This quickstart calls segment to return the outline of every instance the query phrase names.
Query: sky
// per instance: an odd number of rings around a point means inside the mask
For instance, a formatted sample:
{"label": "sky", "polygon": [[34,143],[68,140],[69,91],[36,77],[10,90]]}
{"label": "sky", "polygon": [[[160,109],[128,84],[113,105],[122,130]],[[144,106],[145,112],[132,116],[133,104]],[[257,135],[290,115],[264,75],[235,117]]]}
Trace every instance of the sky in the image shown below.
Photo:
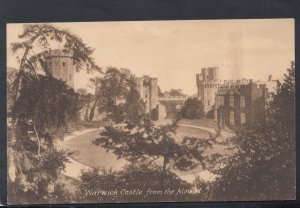
{"label": "sky", "polygon": [[[220,74],[222,79],[237,79],[241,78],[266,80],[271,73],[274,79],[281,79],[286,70],[295,57],[294,19],[249,19],[247,20],[187,20],[165,21],[132,21],[98,22],[84,22],[52,23],[56,26],[67,29],[78,36],[89,46],[95,49],[93,56],[97,64],[104,69],[108,66],[130,69],[132,73],[138,76],[147,75],[158,78],[158,83],[163,92],[172,88],[181,89],[188,95],[196,94],[197,90],[196,83],[196,75],[205,67],[219,67]],[[7,66],[18,68],[18,63],[15,55],[11,54],[10,43],[19,41],[18,34],[22,32],[23,24],[7,24]],[[87,85],[90,77],[99,76],[98,73],[88,74],[84,71],[75,73],[75,89],[86,88],[90,93],[95,91]],[[60,48],[60,44],[55,44],[52,49]]]}

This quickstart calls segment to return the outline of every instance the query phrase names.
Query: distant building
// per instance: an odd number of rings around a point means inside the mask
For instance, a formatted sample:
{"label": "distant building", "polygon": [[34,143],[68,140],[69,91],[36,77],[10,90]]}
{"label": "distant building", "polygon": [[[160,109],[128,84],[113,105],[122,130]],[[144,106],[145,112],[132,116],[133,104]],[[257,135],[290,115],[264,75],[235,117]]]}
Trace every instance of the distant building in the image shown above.
{"label": "distant building", "polygon": [[215,103],[215,96],[218,90],[218,89],[221,85],[222,84],[221,79],[219,76],[219,71],[218,67],[210,67],[206,68],[202,68],[201,70],[201,74],[196,74],[196,80],[198,91],[198,96],[199,100],[201,100],[204,106],[204,111],[205,113],[212,109]]}
{"label": "distant building", "polygon": [[254,82],[251,80],[239,80],[235,82],[231,81],[225,81],[223,85],[218,88],[215,99],[215,119],[218,124],[219,128],[225,128],[234,129],[239,126],[245,123],[251,123],[257,121],[266,119],[267,108],[267,104],[271,99],[270,91],[275,92],[277,81],[272,80],[270,76],[268,81],[258,81]]}
{"label": "distant building", "polygon": [[73,88],[74,88],[74,74],[75,68],[73,63],[72,54],[68,52],[65,52],[61,50],[57,49],[53,50],[51,50],[47,53],[46,57],[46,61],[49,73],[55,78],[66,82],[67,85]]}
{"label": "distant building", "polygon": [[182,92],[182,95],[170,95],[170,93],[166,92],[159,96],[159,105],[164,107],[159,107],[158,110],[158,119],[161,120],[167,118],[171,118],[175,117],[176,111],[178,110],[182,107],[185,102],[187,98],[187,95],[184,95]]}

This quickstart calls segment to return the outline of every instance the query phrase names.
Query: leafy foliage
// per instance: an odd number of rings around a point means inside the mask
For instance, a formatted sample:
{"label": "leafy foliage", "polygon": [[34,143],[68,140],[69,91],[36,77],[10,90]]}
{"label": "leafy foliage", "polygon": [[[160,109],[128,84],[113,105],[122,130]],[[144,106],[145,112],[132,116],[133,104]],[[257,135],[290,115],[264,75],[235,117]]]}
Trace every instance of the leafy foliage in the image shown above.
{"label": "leafy foliage", "polygon": [[[161,181],[164,186],[164,179],[167,169],[167,165],[171,164],[173,168],[181,170],[190,170],[200,165],[205,168],[206,162],[209,158],[203,154],[206,149],[210,147],[215,143],[217,143],[216,139],[218,134],[208,139],[189,137],[184,138],[181,142],[177,142],[174,137],[174,135],[176,128],[176,124],[161,126],[155,126],[150,119],[146,117],[143,121],[141,125],[133,127],[125,124],[122,128],[115,126],[106,126],[104,131],[101,133],[101,137],[94,140],[94,144],[100,145],[108,150],[112,150],[119,158],[124,158],[130,161],[151,161],[159,159],[163,159]],[[212,155],[208,157],[214,157]]]}
{"label": "leafy foliage", "polygon": [[180,115],[182,118],[191,119],[199,119],[203,117],[204,115],[203,103],[196,98],[188,98],[181,109],[180,114]]}
{"label": "leafy foliage", "polygon": [[214,172],[220,176],[214,184],[212,191],[212,198],[215,200],[267,200],[294,199],[295,195],[295,133],[294,122],[295,108],[294,104],[295,90],[295,83],[294,66],[292,62],[291,68],[285,76],[284,82],[279,84],[270,106],[270,117],[266,122],[262,122],[245,125],[236,132],[236,137],[231,139],[235,144],[236,153],[229,159],[224,161],[224,166]]}
{"label": "leafy foliage", "polygon": [[[65,164],[68,160],[65,152],[56,148],[54,141],[56,137],[61,137],[64,131],[62,127],[66,126],[68,120],[75,119],[78,111],[77,103],[78,99],[77,94],[62,81],[57,80],[51,77],[45,77],[41,75],[37,77],[29,75],[23,81],[20,96],[13,107],[12,112],[13,119],[18,119],[16,135],[16,141],[13,145],[14,154],[18,156],[18,161],[15,161],[18,173],[14,181],[11,181],[11,186],[14,187],[14,195],[19,196],[20,200],[24,200],[28,203],[45,202],[52,199],[61,198],[65,194],[61,188],[63,184],[55,183],[61,171],[65,169]],[[63,195],[56,195],[58,193]]]}
{"label": "leafy foliage", "polygon": [[19,36],[20,41],[11,44],[12,53],[17,54],[17,59],[20,64],[12,83],[10,83],[10,103],[12,111],[12,117],[13,121],[8,130],[9,172],[8,183],[11,188],[9,193],[9,199],[17,197],[13,202],[34,203],[38,203],[69,200],[70,196],[64,189],[62,184],[57,183],[58,174],[64,169],[64,165],[67,160],[67,155],[62,151],[57,149],[53,142],[55,137],[62,137],[64,130],[64,125],[71,120],[76,119],[78,108],[78,98],[74,91],[66,87],[65,83],[56,80],[50,77],[39,76],[39,72],[44,72],[49,75],[46,61],[46,57],[51,45],[55,42],[63,43],[63,50],[72,54],[73,63],[78,71],[85,68],[87,72],[95,71],[101,71],[101,67],[97,66],[92,57],[93,49],[84,44],[80,38],[66,30],[58,28],[50,24],[24,24],[24,30]]}
{"label": "leafy foliage", "polygon": [[284,73],[284,78],[282,83],[278,82],[277,91],[273,96],[273,101],[271,102],[269,112],[270,110],[270,118],[277,122],[286,129],[286,132],[290,134],[291,137],[293,137],[295,133],[295,65],[292,61],[291,66],[291,67],[287,69],[287,73],[285,75]]}
{"label": "leafy foliage", "polygon": [[169,93],[170,96],[184,96],[184,94],[182,90],[183,89],[172,89],[166,93]]}
{"label": "leafy foliage", "polygon": [[[80,186],[81,193],[84,202],[95,202],[95,198],[104,202],[125,202],[132,201],[137,202],[175,200],[177,196],[173,195],[170,196],[166,195],[147,195],[147,190],[166,191],[161,185],[161,181],[159,179],[161,175],[162,168],[152,163],[150,164],[129,164],[119,171],[109,171],[97,169],[92,169],[92,170],[83,172],[81,177],[82,183]],[[176,190],[180,189],[188,189],[192,187],[191,185],[181,179],[173,173],[169,171],[167,171],[165,178],[166,187]],[[143,194],[139,195],[129,194],[125,194],[125,191],[133,191],[135,190],[140,190]],[[117,189],[118,193],[115,195],[110,195],[100,194]],[[101,193],[96,196],[91,194],[94,191]]]}
{"label": "leafy foliage", "polygon": [[175,100],[170,101],[166,100],[167,101],[162,100],[161,102],[160,100],[160,104],[164,105],[165,107],[167,116],[165,117],[172,119],[176,119],[176,118],[180,112],[180,107],[183,103],[183,101],[173,101]]}
{"label": "leafy foliage", "polygon": [[98,81],[100,88],[98,96],[99,96],[99,100],[100,110],[107,113],[107,117],[116,123],[120,123],[126,120],[128,124],[133,125],[139,123],[144,116],[144,104],[140,97],[138,90],[136,88],[135,78],[131,74],[125,73],[118,69],[113,67],[108,67],[104,77],[98,79]]}
{"label": "leafy foliage", "polygon": [[67,87],[63,81],[57,80],[51,77],[47,77],[40,75],[37,77],[30,75],[23,80],[20,96],[13,107],[13,118],[32,120],[38,132],[38,133],[43,131],[48,128],[53,127],[59,128],[66,125],[67,121],[76,120],[79,111],[78,106],[78,94],[72,89]]}

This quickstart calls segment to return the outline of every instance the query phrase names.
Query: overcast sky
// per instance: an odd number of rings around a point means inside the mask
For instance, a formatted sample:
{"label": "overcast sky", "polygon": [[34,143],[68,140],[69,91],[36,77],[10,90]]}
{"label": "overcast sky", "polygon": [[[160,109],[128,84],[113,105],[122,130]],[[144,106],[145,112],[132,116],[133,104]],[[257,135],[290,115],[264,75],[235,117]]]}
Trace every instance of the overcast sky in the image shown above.
{"label": "overcast sky", "polygon": [[[110,66],[130,69],[136,76],[149,75],[158,78],[159,85],[163,91],[173,88],[181,88],[186,93],[190,95],[197,93],[195,74],[200,72],[202,67],[218,66],[224,79],[231,79],[238,68],[244,78],[248,78],[266,80],[270,73],[276,79],[280,79],[294,57],[294,19],[267,19],[265,20],[215,20],[171,21],[153,21],[109,22],[55,23],[57,27],[66,28],[83,39],[85,43],[95,49],[93,56],[98,64],[103,68]],[[11,54],[9,48],[10,43],[18,40],[17,36],[22,30],[22,24],[7,24],[7,41],[8,45],[7,66],[18,68],[18,64],[15,58]],[[85,88],[92,92],[87,85],[89,77],[96,76],[83,72],[75,73],[75,88]],[[59,44],[54,47],[59,48]]]}

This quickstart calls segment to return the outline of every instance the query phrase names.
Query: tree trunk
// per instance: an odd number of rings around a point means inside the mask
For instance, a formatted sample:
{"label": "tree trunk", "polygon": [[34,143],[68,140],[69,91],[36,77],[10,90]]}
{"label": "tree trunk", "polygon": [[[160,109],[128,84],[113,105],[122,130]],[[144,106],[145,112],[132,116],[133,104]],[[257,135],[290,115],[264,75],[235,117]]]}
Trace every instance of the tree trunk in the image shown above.
{"label": "tree trunk", "polygon": [[168,160],[167,156],[163,156],[163,164],[162,179],[162,187],[164,187],[165,183],[166,169]]}
{"label": "tree trunk", "polygon": [[87,105],[84,116],[84,121],[88,121],[88,112],[90,108],[89,105]]}
{"label": "tree trunk", "polygon": [[40,154],[41,146],[41,142],[38,134],[36,129],[35,125],[33,125],[35,133],[37,137],[38,141],[38,150],[37,153],[39,157]]}
{"label": "tree trunk", "polygon": [[[20,62],[19,70],[18,71],[17,84],[14,90],[15,90],[15,95],[13,98],[12,107],[18,99],[19,98],[23,80],[24,76],[23,74],[24,70],[23,68],[27,58],[27,56],[30,50],[32,45],[39,36],[41,35],[42,31],[40,31],[37,35],[33,37],[26,42],[25,50]],[[11,144],[9,148],[11,149],[11,152],[14,152],[13,147],[16,141],[16,129],[18,121],[18,118],[16,118],[16,119],[12,125],[11,128],[11,139],[10,137]],[[22,170],[19,163],[17,156],[12,154],[12,161],[16,161],[19,170],[22,174]],[[16,170],[16,168],[14,168],[14,162],[10,163],[11,167],[8,167],[9,170],[11,168]]]}
{"label": "tree trunk", "polygon": [[89,117],[89,121],[92,121],[94,117],[94,113],[97,103],[97,102],[99,98],[97,97],[91,109]]}

